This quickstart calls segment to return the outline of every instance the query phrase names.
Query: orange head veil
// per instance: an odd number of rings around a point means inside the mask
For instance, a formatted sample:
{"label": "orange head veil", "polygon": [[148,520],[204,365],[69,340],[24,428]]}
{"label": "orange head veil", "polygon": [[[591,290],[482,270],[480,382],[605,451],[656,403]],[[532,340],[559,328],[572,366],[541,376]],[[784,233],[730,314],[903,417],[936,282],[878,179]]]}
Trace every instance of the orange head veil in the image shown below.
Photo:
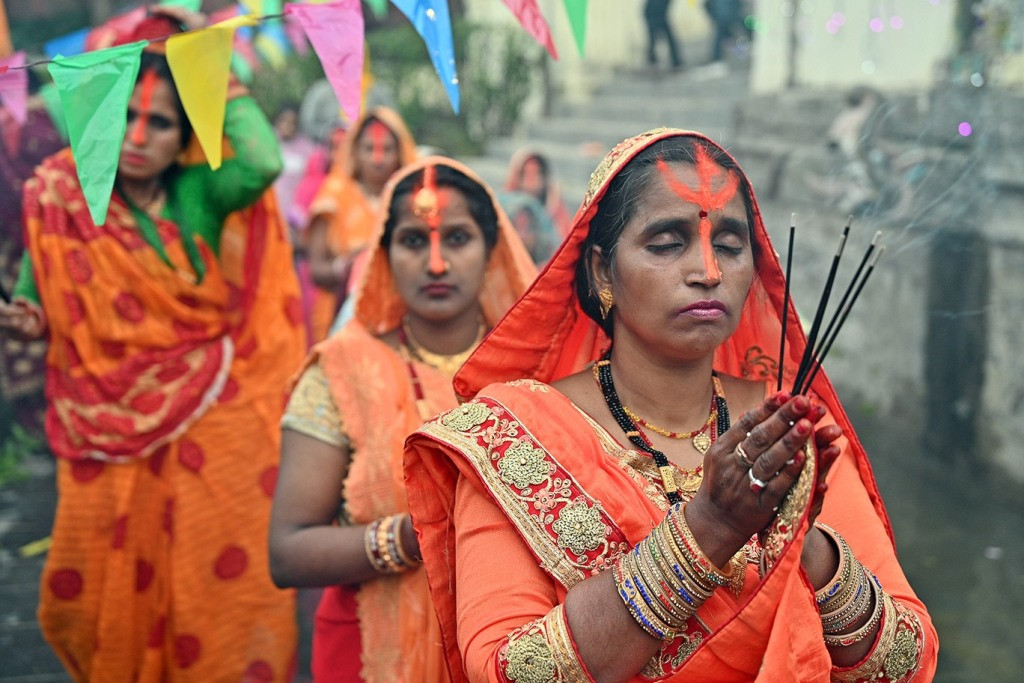
{"label": "orange head veil", "polygon": [[358,165],[356,155],[358,141],[368,124],[374,122],[379,122],[394,136],[398,144],[399,162],[400,167],[407,165],[416,159],[417,155],[415,140],[401,116],[393,109],[381,105],[367,110],[350,126],[342,143],[335,151],[335,155],[331,168],[331,173],[340,173],[353,179],[358,175]]}
{"label": "orange head veil", "polygon": [[484,280],[479,296],[484,317],[488,325],[494,325],[525,290],[536,274],[536,268],[514,228],[501,208],[491,188],[466,166],[445,157],[433,156],[424,158],[403,167],[390,178],[382,194],[381,213],[369,247],[368,265],[356,291],[355,316],[370,333],[380,334],[397,327],[406,310],[406,305],[396,288],[390,268],[387,251],[380,244],[395,189],[404,178],[432,166],[446,166],[460,172],[485,190],[495,210],[498,221],[497,240],[490,252]]}
{"label": "orange head veil", "polygon": [[[717,143],[696,132],[661,128],[627,139],[611,150],[594,171],[583,202],[575,216],[566,239],[536,281],[481,344],[455,377],[454,386],[459,397],[470,398],[490,383],[529,378],[550,383],[581,370],[601,357],[611,342],[599,325],[582,310],[576,294],[576,268],[592,220],[613,179],[640,153],[657,142],[674,137],[690,137],[703,146],[732,159]],[[718,371],[750,379],[768,380],[777,376],[785,276],[765,228],[756,199],[748,182],[742,183],[751,210],[757,269],[735,333],[717,349],[714,364]],[[878,512],[888,528],[888,522],[865,455],[826,373],[820,371],[812,386],[843,429],[856,455],[861,475]],[[784,386],[790,386],[807,342],[791,303],[787,333]]]}

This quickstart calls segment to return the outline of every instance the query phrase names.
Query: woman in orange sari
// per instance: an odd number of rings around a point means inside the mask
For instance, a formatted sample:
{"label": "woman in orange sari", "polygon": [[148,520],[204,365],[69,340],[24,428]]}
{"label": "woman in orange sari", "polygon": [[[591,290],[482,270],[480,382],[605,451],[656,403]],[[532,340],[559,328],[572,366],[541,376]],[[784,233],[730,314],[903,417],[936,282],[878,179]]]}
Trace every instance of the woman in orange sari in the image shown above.
{"label": "woman in orange sari", "polygon": [[413,161],[417,155],[414,141],[399,114],[385,107],[377,107],[366,112],[349,130],[327,177],[309,209],[310,223],[307,236],[310,273],[313,281],[317,285],[311,315],[314,342],[324,340],[345,296],[353,260],[357,254],[368,246],[376,223],[382,189],[390,176],[399,168]]}
{"label": "woman in orange sari", "polygon": [[[216,172],[200,159],[164,56],[146,52],[129,105],[115,188],[105,224],[95,226],[87,209],[70,149],[45,160],[25,188],[26,256],[15,303],[0,310],[0,321],[10,334],[48,337],[46,429],[57,463],[58,502],[51,546],[41,580],[39,619],[45,636],[75,681],[290,680],[295,650],[294,599],[273,586],[268,575],[265,537],[277,471],[278,424],[288,377],[304,353],[298,292],[287,237],[269,187],[281,167],[271,127],[244,89],[231,85],[224,132],[231,149]],[[132,40],[166,36],[180,28],[161,16],[138,26]],[[197,16],[166,8],[160,12],[199,27]]]}
{"label": "woman in orange sari", "polygon": [[[368,253],[368,266],[355,297],[355,318],[315,349],[294,391],[283,421],[282,467],[272,515],[270,543],[272,577],[281,586],[326,586],[317,614],[313,650],[313,673],[316,681],[364,681],[380,683],[447,680],[443,650],[407,508],[400,466],[404,438],[425,420],[458,404],[450,382],[455,370],[528,285],[534,274],[533,264],[490,190],[470,170],[448,159],[430,156],[399,171],[382,194],[386,209]],[[341,500],[341,526],[336,525]]]}
{"label": "woman in orange sari", "polygon": [[[929,617],[899,568],[887,519],[867,459],[826,376],[818,374],[809,397],[774,392],[784,280],[747,179],[724,149],[699,134],[662,129],[622,142],[599,165],[567,240],[538,280],[469,359],[455,380],[457,393],[477,398],[423,426],[407,443],[405,470],[407,492],[453,678],[458,681],[928,681],[934,674],[938,641]],[[806,343],[799,327],[789,328],[786,367],[795,368]]]}

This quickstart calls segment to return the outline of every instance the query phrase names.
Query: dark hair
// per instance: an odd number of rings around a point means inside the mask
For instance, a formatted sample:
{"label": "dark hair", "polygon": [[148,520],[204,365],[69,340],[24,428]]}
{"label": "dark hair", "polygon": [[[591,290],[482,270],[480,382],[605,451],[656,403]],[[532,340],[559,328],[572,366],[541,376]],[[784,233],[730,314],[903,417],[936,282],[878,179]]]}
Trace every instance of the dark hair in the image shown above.
{"label": "dark hair", "polygon": [[[459,191],[466,200],[470,214],[482,230],[488,252],[496,245],[498,236],[498,215],[490,195],[484,187],[458,170],[447,165],[439,164],[435,166],[436,172],[435,179],[437,186],[450,188]],[[423,168],[403,178],[396,186],[389,205],[384,230],[380,243],[383,248],[388,249],[397,220],[397,215],[401,206],[422,183]]]}
{"label": "dark hair", "polygon": [[582,244],[576,270],[576,293],[582,309],[587,315],[601,326],[608,336],[612,336],[612,318],[602,319],[591,267],[591,253],[594,246],[599,246],[604,260],[610,265],[614,262],[615,250],[623,230],[637,212],[658,161],[696,163],[698,145],[702,148],[715,163],[726,170],[735,170],[739,176],[749,225],[752,233],[754,224],[752,193],[748,180],[731,157],[716,145],[706,143],[692,136],[674,136],[652,144],[627,163],[610,183],[590,223],[588,235]]}
{"label": "dark hair", "polygon": [[176,111],[178,116],[181,135],[181,148],[185,149],[191,140],[193,129],[177,91],[172,74],[165,56],[155,53],[143,52],[141,56],[137,82],[141,80],[148,71],[154,71],[157,77],[167,82],[172,92]]}
{"label": "dark hair", "polygon": [[396,145],[400,145],[397,133],[384,121],[378,117],[371,114],[364,119],[358,129],[354,133],[353,140],[357,145],[361,140],[362,136],[366,131],[371,123],[372,122],[376,122],[384,126],[390,134]]}

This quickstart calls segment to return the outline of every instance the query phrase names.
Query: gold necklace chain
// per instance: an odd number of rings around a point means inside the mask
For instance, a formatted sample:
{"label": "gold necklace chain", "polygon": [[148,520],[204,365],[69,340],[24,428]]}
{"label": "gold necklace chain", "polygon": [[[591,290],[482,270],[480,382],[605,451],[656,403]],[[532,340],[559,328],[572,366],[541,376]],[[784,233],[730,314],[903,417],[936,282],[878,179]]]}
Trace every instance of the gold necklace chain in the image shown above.
{"label": "gold necklace chain", "polygon": [[428,350],[416,339],[408,325],[407,321],[403,316],[402,326],[409,349],[416,357],[424,363],[438,370],[447,376],[453,377],[459,369],[469,357],[482,340],[486,332],[486,324],[482,319],[475,339],[468,348],[461,352],[449,355],[432,352]]}
{"label": "gold necklace chain", "polygon": [[[622,409],[631,420],[638,426],[649,430],[667,438],[682,440],[691,439],[694,446],[701,454],[705,454],[712,444],[711,436],[706,431],[716,422],[718,415],[716,400],[716,396],[724,396],[724,391],[718,376],[712,375],[713,391],[708,418],[700,428],[690,432],[675,432],[653,424],[641,417],[624,404],[622,404]],[[597,363],[593,367],[593,375],[600,386]]]}

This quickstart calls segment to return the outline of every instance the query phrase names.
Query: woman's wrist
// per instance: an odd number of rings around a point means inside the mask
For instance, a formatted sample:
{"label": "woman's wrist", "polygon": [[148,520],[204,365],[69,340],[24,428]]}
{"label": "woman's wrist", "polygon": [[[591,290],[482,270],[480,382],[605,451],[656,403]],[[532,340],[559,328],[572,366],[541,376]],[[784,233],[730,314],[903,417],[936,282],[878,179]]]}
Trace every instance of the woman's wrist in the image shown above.
{"label": "woman's wrist", "polygon": [[811,526],[806,536],[801,557],[801,563],[811,583],[816,590],[823,588],[835,575],[839,567],[839,550],[831,540],[816,526]]}
{"label": "woman's wrist", "polygon": [[750,538],[720,522],[718,516],[711,513],[702,503],[702,497],[698,496],[685,506],[684,515],[691,532],[699,545],[708,558],[718,567],[725,567],[738,550],[743,547]]}

